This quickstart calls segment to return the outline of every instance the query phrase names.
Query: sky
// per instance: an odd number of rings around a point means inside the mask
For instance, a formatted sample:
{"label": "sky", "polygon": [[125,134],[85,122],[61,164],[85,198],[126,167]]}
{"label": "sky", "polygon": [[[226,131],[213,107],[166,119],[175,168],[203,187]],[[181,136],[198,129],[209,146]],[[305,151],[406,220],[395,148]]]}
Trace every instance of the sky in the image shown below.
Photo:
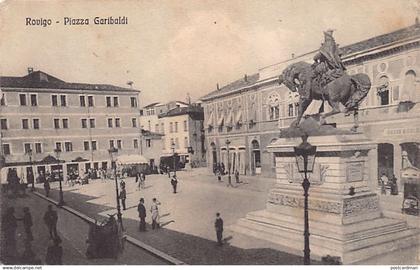
{"label": "sky", "polygon": [[[217,82],[221,87],[248,74],[256,73],[261,68],[290,58],[291,54],[299,55],[319,48],[325,29],[335,29],[334,36],[338,43],[343,46],[414,24],[416,16],[420,15],[420,0],[241,0],[218,1],[208,0],[180,0],[152,1],[146,0],[92,1],[46,1],[0,0],[0,76],[23,76],[27,74],[27,68],[32,67],[69,82],[98,83],[127,87],[127,81],[134,81],[133,87],[140,90],[140,104],[144,106],[152,102],[166,102],[172,100],[185,101],[188,92],[193,101],[216,89]],[[92,19],[97,16],[102,18],[124,16],[128,18],[128,25],[95,25]],[[52,20],[52,25],[46,27],[26,25],[26,18]],[[89,25],[63,25],[64,17],[89,19]]]}

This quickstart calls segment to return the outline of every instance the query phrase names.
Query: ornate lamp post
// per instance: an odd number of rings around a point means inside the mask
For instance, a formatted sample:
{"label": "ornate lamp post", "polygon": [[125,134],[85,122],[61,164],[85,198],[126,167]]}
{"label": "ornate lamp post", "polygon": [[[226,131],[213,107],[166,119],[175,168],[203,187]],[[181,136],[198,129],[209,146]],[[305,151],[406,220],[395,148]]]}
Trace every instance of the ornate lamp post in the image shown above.
{"label": "ornate lamp post", "polygon": [[118,151],[118,149],[114,147],[111,147],[108,151],[110,156],[112,169],[114,170],[114,176],[116,193],[117,211],[117,217],[122,229],[123,229],[122,215],[121,211],[119,195],[118,183],[117,176],[116,168],[116,164],[114,160],[114,155],[117,155]]}
{"label": "ornate lamp post", "polygon": [[[33,168],[32,159],[33,152],[32,149],[28,149],[27,154],[29,158],[29,161],[32,175],[34,176]],[[35,189],[34,185],[35,179],[33,179],[31,189],[32,193]]]}
{"label": "ornate lamp post", "polygon": [[232,186],[231,180],[230,163],[229,146],[231,142],[230,143],[229,139],[226,139],[226,140],[225,144],[226,142],[227,154],[227,160],[228,176],[228,187],[231,186]]}
{"label": "ornate lamp post", "polygon": [[57,161],[58,174],[59,184],[59,199],[58,206],[60,206],[64,205],[63,193],[62,188],[62,180],[61,180],[59,167],[60,163],[59,156],[60,158],[61,149],[56,148],[54,151]]}
{"label": "ornate lamp post", "polygon": [[310,237],[309,228],[308,203],[308,193],[310,185],[307,175],[308,173],[312,173],[314,167],[316,152],[316,147],[307,142],[308,136],[304,135],[302,138],[302,142],[298,147],[294,147],[294,151],[296,159],[297,166],[300,173],[304,173],[304,179],[302,185],[304,192],[304,254],[304,265],[310,265],[310,258],[309,235]]}
{"label": "ornate lamp post", "polygon": [[173,161],[174,173],[175,178],[176,176],[176,161],[175,152],[175,148],[176,146],[174,142],[172,142],[171,147],[173,154]]}

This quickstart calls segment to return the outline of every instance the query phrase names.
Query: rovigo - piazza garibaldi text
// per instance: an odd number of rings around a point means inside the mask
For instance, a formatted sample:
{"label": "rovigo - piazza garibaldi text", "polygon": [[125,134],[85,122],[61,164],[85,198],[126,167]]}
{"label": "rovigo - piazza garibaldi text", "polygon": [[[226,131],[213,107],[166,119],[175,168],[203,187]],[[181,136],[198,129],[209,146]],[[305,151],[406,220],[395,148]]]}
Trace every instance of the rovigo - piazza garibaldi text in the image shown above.
{"label": "rovigo - piazza garibaldi text", "polygon": [[[85,25],[89,25],[92,20],[94,25],[124,25],[128,24],[128,17],[124,16],[120,16],[116,17],[108,16],[110,17],[94,17],[93,20],[87,18],[80,18],[64,17],[62,23],[66,26]],[[25,22],[26,26],[40,26],[44,27],[51,26],[54,22],[54,20],[47,18],[36,18],[26,17]],[[59,24],[61,23],[58,19],[55,23]]]}

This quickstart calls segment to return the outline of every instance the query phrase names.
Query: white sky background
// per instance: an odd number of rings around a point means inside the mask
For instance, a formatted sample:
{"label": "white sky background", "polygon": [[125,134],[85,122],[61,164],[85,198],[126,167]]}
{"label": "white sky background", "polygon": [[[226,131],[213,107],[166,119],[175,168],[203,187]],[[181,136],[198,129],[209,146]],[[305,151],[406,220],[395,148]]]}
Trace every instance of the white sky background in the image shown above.
{"label": "white sky background", "polygon": [[[188,91],[193,100],[215,90],[217,82],[222,86],[243,76],[257,72],[259,68],[287,59],[293,52],[297,55],[319,48],[323,38],[323,31],[329,28],[336,29],[334,35],[338,43],[342,46],[412,25],[420,10],[420,2],[416,0],[305,0],[257,0],[201,1],[197,0],[183,1],[178,0],[156,1],[8,1],[0,3],[0,74],[4,76],[25,76],[29,66],[70,82],[102,83],[128,87],[125,82],[134,80],[134,87],[141,90],[141,106],[156,101],[164,102],[175,99],[184,101]],[[128,16],[129,25],[93,25],[94,16]],[[45,27],[25,26],[25,17],[60,20],[61,24]],[[90,18],[90,26],[62,26],[64,16],[75,18]]]}

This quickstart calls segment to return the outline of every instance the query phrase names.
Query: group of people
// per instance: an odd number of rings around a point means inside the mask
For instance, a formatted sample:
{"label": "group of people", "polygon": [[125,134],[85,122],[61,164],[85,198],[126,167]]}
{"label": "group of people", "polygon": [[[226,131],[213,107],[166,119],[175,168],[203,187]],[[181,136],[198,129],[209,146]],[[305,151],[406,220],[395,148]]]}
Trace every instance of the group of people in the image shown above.
{"label": "group of people", "polygon": [[[41,264],[41,260],[38,259],[32,249],[31,242],[35,239],[32,232],[33,220],[29,207],[23,207],[23,214],[20,218],[15,216],[15,207],[9,207],[6,211],[2,218],[2,232],[4,236],[4,252],[5,252],[4,256],[8,263],[33,264]],[[48,246],[45,260],[46,264],[57,265],[62,264],[62,260],[63,250],[61,246],[61,240],[57,233],[57,229],[56,229],[58,218],[57,212],[53,210],[52,205],[49,205],[43,217],[44,222],[47,226],[50,238],[50,245]],[[22,222],[25,235],[24,240],[24,250],[20,258],[18,255],[16,237],[16,233],[19,221]]]}
{"label": "group of people", "polygon": [[380,177],[381,193],[381,194],[386,195],[387,193],[387,188],[391,189],[390,190],[390,194],[393,195],[398,195],[398,190],[397,179],[395,175],[393,174],[390,180],[386,174],[387,173],[382,173],[382,176]]}
{"label": "group of people", "polygon": [[[152,221],[152,230],[160,228],[160,223],[159,206],[161,203],[155,198],[152,199],[152,204],[150,208],[151,215]],[[141,198],[140,200],[137,208],[140,220],[139,227],[139,231],[146,231],[146,221],[145,221],[147,214],[146,208],[144,204],[144,198]]]}

